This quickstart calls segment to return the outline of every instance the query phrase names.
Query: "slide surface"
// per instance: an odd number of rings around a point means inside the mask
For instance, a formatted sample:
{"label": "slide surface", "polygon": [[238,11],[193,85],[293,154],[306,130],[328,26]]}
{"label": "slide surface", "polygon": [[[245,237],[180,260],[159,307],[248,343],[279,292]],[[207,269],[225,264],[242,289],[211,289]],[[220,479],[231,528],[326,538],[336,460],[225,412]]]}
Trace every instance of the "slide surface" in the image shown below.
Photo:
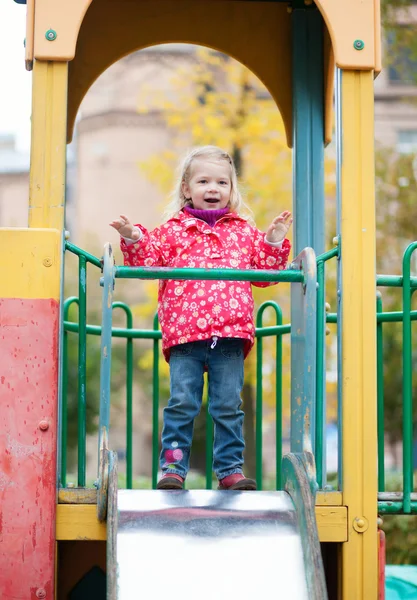
{"label": "slide surface", "polygon": [[310,600],[309,569],[305,563],[305,544],[301,537],[296,508],[287,492],[254,492],[192,490],[176,491],[118,490],[117,495],[117,511],[114,552],[117,556],[108,557],[111,562],[117,561],[117,582],[115,586],[117,600],[127,600],[136,597],[177,600],[207,600],[238,597],[244,599],[284,598],[288,600]]}

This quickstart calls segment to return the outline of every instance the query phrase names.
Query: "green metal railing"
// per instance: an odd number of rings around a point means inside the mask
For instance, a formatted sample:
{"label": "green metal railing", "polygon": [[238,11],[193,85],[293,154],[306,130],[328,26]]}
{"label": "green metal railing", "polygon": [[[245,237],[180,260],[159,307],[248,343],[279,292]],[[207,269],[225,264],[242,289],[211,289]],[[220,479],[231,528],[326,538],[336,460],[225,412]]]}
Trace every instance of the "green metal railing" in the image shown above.
{"label": "green metal railing", "polygon": [[[402,290],[402,311],[384,312],[381,293],[377,292],[376,307],[377,333],[377,411],[378,433],[378,506],[381,514],[417,513],[417,495],[413,490],[413,410],[412,387],[412,322],[417,320],[417,310],[411,310],[412,297],[417,288],[417,277],[411,277],[411,258],[417,247],[417,241],[405,250],[401,276],[377,275],[377,287],[398,288]],[[79,258],[79,297],[68,298],[64,304],[63,371],[61,453],[61,485],[66,486],[66,466],[67,431],[66,394],[68,373],[66,368],[68,340],[69,333],[78,333],[78,425],[78,486],[85,487],[86,454],[85,450],[86,378],[85,363],[87,335],[100,336],[102,327],[86,324],[86,273],[88,264],[101,268],[101,260],[68,243],[65,247]],[[386,492],[384,427],[384,382],[383,359],[384,342],[383,329],[390,323],[402,323],[403,346],[402,351],[403,373],[403,435],[402,492]],[[266,302],[259,309],[256,318],[256,391],[255,417],[256,477],[260,490],[263,482],[262,461],[263,452],[262,438],[263,389],[262,385],[263,353],[263,337],[275,337],[276,367],[275,397],[276,405],[276,489],[281,489],[282,431],[282,337],[291,333],[291,325],[282,323],[281,308],[275,302]],[[133,339],[152,339],[153,349],[152,422],[152,486],[155,487],[158,469],[159,439],[159,367],[161,334],[156,316],[152,329],[134,329],[131,311],[126,304],[115,302],[112,308],[124,311],[126,318],[126,327],[112,327],[112,337],[126,339],[126,484],[129,489],[133,486],[132,430]],[[325,313],[325,264],[339,255],[336,248],[317,257],[317,340],[315,436],[315,452],[318,485],[321,489],[326,481],[323,469],[325,453],[325,333],[326,323],[338,325],[337,313]],[[255,281],[276,280],[274,275],[253,271],[243,272],[230,270],[221,272],[204,270],[204,279],[235,279]],[[173,279],[173,272],[168,270],[116,267],[115,278]],[[209,490],[212,485],[211,459],[212,421],[207,414],[206,447],[206,486]],[[175,270],[175,279],[202,279],[202,270]],[[295,271],[280,272],[281,281],[301,282],[302,273]],[[266,310],[272,310],[275,315],[276,325],[264,327],[263,318]],[[68,320],[69,309],[74,303],[79,307],[78,324]]]}
{"label": "green metal railing", "polygon": [[385,493],[384,445],[384,430],[383,426],[384,412],[384,400],[383,373],[378,372],[378,455],[380,463],[378,473],[379,503],[378,503],[380,514],[399,513],[409,514],[417,512],[417,494],[413,493],[413,409],[412,386],[412,321],[417,320],[417,311],[412,311],[412,297],[417,288],[417,277],[411,277],[411,258],[417,247],[417,241],[408,246],[404,253],[402,264],[402,276],[398,277],[381,276],[377,277],[377,286],[384,286],[402,288],[402,311],[382,313],[382,301],[378,298],[377,317],[380,324],[378,329],[377,346],[378,355],[377,360],[383,364],[383,344],[382,323],[402,322],[402,363],[403,367],[402,378],[403,385],[402,394],[402,439],[403,461],[402,475],[403,485],[402,493]]}
{"label": "green metal railing", "polygon": [[[133,339],[153,339],[152,422],[152,486],[156,488],[159,448],[159,367],[161,334],[157,317],[154,318],[153,329],[134,329],[131,311],[125,303],[114,302],[111,309],[123,309],[126,316],[126,328],[112,327],[111,336],[126,339],[126,487],[131,488],[133,483],[132,440]],[[255,445],[256,449],[257,480],[260,490],[262,486],[262,415],[263,407],[262,372],[263,359],[262,342],[263,337],[276,337],[276,383],[275,387],[277,443],[276,448],[276,489],[281,489],[282,431],[282,336],[291,333],[291,325],[283,325],[281,308],[274,302],[266,302],[260,307],[256,320],[256,354],[258,358],[257,371],[255,419],[256,427]],[[231,270],[209,271],[198,269],[149,269],[117,267],[115,271],[116,277],[151,279],[157,278],[162,279],[190,279],[233,280],[237,277],[241,280],[260,281],[303,282],[304,274],[300,271],[290,271],[268,272]],[[61,484],[65,487],[67,479],[67,387],[68,333],[77,333],[79,337],[79,349],[81,343],[86,344],[87,335],[102,336],[102,327],[95,325],[90,325],[85,322],[84,312],[79,312],[79,323],[70,322],[68,316],[70,307],[74,304],[86,304],[86,284],[79,287],[81,301],[75,297],[68,298],[64,304],[63,385],[62,410],[61,457]],[[86,386],[78,390],[78,421],[81,425],[78,434],[78,472],[77,485],[84,488],[86,480],[86,457],[85,408]],[[213,426],[211,418],[207,413],[206,446],[206,487],[210,489],[212,485],[212,442]],[[276,326],[263,326],[263,317],[266,309],[271,309],[276,313]],[[87,260],[80,262],[85,270],[86,261],[100,267],[102,262],[87,254]],[[80,257],[83,251],[67,243],[67,250]],[[86,351],[85,345],[78,355],[79,373],[81,368],[80,362],[85,361]],[[87,279],[83,273],[83,282]]]}

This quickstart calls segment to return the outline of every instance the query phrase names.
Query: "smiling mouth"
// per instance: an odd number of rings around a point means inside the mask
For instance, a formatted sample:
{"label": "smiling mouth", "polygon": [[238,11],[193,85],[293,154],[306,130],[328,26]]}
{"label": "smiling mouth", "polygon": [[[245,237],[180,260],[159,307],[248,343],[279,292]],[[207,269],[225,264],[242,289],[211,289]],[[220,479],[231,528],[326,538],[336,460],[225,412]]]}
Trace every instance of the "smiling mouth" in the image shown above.
{"label": "smiling mouth", "polygon": [[206,201],[205,202],[209,203],[210,204],[214,204],[220,202],[220,199],[212,198],[208,198],[204,200]]}

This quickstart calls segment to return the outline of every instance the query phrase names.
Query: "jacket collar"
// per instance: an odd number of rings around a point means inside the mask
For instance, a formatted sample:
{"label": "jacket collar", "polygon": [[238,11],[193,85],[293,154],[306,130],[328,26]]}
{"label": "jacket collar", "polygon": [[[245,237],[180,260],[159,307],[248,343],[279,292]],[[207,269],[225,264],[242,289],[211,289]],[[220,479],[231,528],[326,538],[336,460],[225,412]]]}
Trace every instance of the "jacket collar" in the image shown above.
{"label": "jacket collar", "polygon": [[[182,210],[175,215],[170,220],[181,222],[187,230],[190,227],[194,226],[207,225],[203,220],[196,218]],[[247,222],[245,219],[234,212],[229,212],[222,216],[217,222],[218,223],[224,220],[231,220]]]}

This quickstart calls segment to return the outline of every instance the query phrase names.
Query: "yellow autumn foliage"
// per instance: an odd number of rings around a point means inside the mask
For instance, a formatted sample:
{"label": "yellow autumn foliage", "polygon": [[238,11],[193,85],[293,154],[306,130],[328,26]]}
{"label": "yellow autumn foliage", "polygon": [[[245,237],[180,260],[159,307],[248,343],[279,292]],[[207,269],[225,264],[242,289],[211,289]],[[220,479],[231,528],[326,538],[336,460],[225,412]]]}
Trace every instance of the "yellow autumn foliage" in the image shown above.
{"label": "yellow autumn foliage", "polygon": [[[179,156],[183,155],[189,148],[200,145],[213,144],[224,148],[234,156],[244,197],[252,211],[258,228],[265,229],[276,215],[292,206],[292,153],[287,146],[283,122],[275,103],[264,86],[245,66],[226,56],[201,47],[196,53],[196,59],[193,66],[179,68],[172,81],[173,93],[169,98],[160,98],[157,107],[163,114],[172,137],[170,148],[140,165],[152,182],[167,195],[172,190]],[[263,338],[264,358],[262,383],[264,404],[272,408],[275,404],[275,339]],[[284,324],[290,320],[290,288],[287,283],[263,289],[253,288],[256,306],[267,300],[274,300],[282,307]],[[290,365],[289,336],[285,336],[283,347],[283,398],[285,419],[289,417]],[[255,385],[255,350],[246,361],[245,379]],[[156,287],[148,286],[149,298],[151,306],[156,307]],[[275,324],[273,312],[267,309],[264,316],[264,325]],[[265,410],[264,422],[275,419],[273,410]],[[139,101],[147,104],[146,98]]]}

